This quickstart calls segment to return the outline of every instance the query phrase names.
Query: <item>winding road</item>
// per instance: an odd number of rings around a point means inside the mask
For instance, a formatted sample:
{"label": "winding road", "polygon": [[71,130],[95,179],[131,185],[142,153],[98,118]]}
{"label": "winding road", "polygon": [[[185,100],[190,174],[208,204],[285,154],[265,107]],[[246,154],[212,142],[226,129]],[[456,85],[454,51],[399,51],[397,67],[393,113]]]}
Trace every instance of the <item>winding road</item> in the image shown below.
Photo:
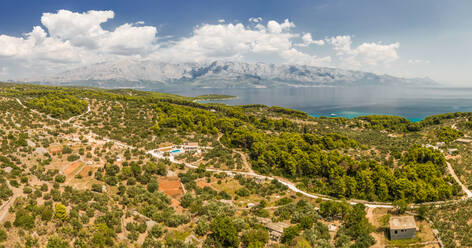
{"label": "winding road", "polygon": [[464,191],[466,195],[463,197],[468,198],[472,198],[472,193],[459,179],[454,170],[449,162],[447,162],[446,161],[448,170],[451,175],[455,180],[461,187],[463,191]]}
{"label": "winding road", "polygon": [[[341,202],[341,200],[334,199],[325,195],[308,193],[302,190],[297,188],[295,184],[280,178],[262,175],[256,173],[252,171],[248,172],[234,171],[222,170],[210,168],[206,168],[206,171],[209,171],[219,173],[224,173],[230,175],[238,174],[251,177],[268,180],[277,180],[295,193],[299,193],[307,197],[315,199],[330,200]],[[361,203],[370,208],[395,208],[395,205],[388,203],[372,202],[352,199],[347,201],[349,204],[353,205]],[[447,162],[449,172],[458,183],[466,194],[462,199],[467,199],[472,198],[472,192],[465,187],[454,172],[453,168]],[[447,200],[449,201],[431,202],[420,204],[411,204],[410,207],[417,207],[423,205],[437,205],[459,201],[457,200]],[[198,167],[189,163],[188,163],[175,160],[174,156],[170,154],[169,160],[174,163],[184,164],[187,167],[196,169]],[[133,147],[118,141],[107,138],[103,138],[104,141],[113,142],[117,145],[133,149]],[[165,157],[156,150],[149,150],[147,153],[159,159],[168,158]],[[46,115],[48,119],[58,121],[64,123],[68,123],[72,118],[66,121],[65,121]],[[17,98],[16,97],[17,102],[25,108],[28,108]],[[86,113],[81,114],[81,116],[90,112],[90,105]],[[74,123],[73,125],[77,127],[86,128]],[[32,109],[32,111],[39,114],[43,114]]]}

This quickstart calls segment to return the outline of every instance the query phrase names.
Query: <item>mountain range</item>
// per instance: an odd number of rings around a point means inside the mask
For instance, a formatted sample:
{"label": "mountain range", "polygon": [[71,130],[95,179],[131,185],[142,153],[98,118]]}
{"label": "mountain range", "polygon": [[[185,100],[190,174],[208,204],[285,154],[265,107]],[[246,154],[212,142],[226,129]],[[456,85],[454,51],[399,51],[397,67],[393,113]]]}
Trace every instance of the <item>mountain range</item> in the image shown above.
{"label": "mountain range", "polygon": [[16,81],[54,85],[66,85],[93,86],[107,88],[134,88],[161,89],[182,87],[201,88],[260,88],[283,87],[348,86],[370,85],[403,86],[434,85],[438,83],[428,78],[403,78],[386,75],[380,75],[367,72],[301,65],[279,65],[260,63],[252,63],[219,61],[199,63],[168,63],[152,61],[143,61],[126,59],[95,64],[61,72],[54,75],[36,78],[21,79]]}

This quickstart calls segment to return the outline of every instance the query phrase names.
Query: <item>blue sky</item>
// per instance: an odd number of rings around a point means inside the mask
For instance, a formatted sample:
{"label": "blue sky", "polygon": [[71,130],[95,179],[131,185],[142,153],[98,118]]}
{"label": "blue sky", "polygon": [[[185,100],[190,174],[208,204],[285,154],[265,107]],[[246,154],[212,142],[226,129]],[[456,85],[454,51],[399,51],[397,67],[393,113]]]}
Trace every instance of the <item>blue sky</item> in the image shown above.
{"label": "blue sky", "polygon": [[[472,1],[438,1],[410,0],[382,1],[377,0],[285,1],[141,1],[61,1],[57,0],[27,1],[2,0],[0,11],[0,79],[8,79],[18,75],[28,77],[113,59],[154,59],[172,62],[212,60],[217,59],[255,62],[305,64],[386,73],[399,76],[412,77],[428,76],[439,81],[452,84],[472,84],[472,51],[470,47],[472,43]],[[103,11],[90,14],[90,10]]]}

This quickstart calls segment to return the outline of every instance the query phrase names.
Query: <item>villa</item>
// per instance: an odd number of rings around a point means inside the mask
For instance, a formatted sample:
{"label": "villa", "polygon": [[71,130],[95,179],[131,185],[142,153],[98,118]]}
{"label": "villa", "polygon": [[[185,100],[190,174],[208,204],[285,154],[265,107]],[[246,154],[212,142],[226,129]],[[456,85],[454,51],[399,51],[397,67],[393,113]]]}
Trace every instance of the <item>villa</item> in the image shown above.
{"label": "villa", "polygon": [[389,232],[391,241],[392,240],[405,239],[409,239],[417,237],[416,236],[416,229],[417,231],[416,223],[414,217],[415,216],[400,216],[396,217],[391,217],[390,220],[390,227]]}
{"label": "villa", "polygon": [[195,142],[188,142],[190,143],[185,143],[184,148],[185,149],[188,151],[195,151],[199,149],[199,144]]}
{"label": "villa", "polygon": [[283,234],[284,229],[290,226],[291,225],[281,222],[275,223],[270,220],[271,219],[263,218],[257,218],[266,228],[269,232],[271,241],[279,242]]}

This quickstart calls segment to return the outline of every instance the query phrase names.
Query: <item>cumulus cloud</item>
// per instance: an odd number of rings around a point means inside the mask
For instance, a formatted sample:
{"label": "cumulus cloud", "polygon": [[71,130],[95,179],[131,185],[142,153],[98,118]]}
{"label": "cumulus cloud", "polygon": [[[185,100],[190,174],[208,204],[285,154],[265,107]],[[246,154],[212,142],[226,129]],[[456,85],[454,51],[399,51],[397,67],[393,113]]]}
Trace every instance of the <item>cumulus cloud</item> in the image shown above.
{"label": "cumulus cloud", "polygon": [[254,23],[258,23],[262,21],[262,18],[260,17],[252,17],[248,19],[250,21],[248,22]]}
{"label": "cumulus cloud", "polygon": [[[156,40],[157,29],[152,26],[136,26],[132,24],[126,23],[111,31],[104,30],[101,25],[114,17],[114,11],[95,11],[93,10],[83,13],[72,12],[67,10],[60,10],[56,13],[44,13],[41,19],[42,24],[47,28],[51,37],[66,41],[70,41],[72,45],[85,48],[103,50],[110,53],[125,54],[145,52],[150,50]],[[137,25],[142,25],[142,21]]]}
{"label": "cumulus cloud", "polygon": [[277,21],[271,20],[267,23],[267,28],[269,32],[274,33],[281,33],[294,27],[295,27],[295,24],[287,19],[284,19],[286,20],[282,23],[278,23]]}
{"label": "cumulus cloud", "polygon": [[321,46],[325,44],[325,41],[323,40],[313,40],[312,35],[310,33],[306,33],[301,37],[303,42],[303,43],[294,44],[297,46],[302,47],[307,47],[313,44]]}
{"label": "cumulus cloud", "polygon": [[[116,14],[110,10],[102,11],[92,10],[82,13],[65,10],[60,10],[55,13],[44,13],[41,18],[41,26],[34,26],[31,31],[19,37],[0,34],[0,76],[5,79],[14,76],[30,76],[34,74],[49,73],[65,70],[74,67],[112,60],[126,58],[158,60],[168,62],[186,62],[220,60],[234,60],[248,62],[303,64],[317,66],[338,66],[350,68],[360,68],[365,65],[371,66],[386,65],[398,59],[399,43],[385,45],[381,43],[364,43],[353,48],[351,36],[339,36],[323,39],[314,39],[310,33],[300,33],[295,31],[295,24],[288,19],[282,21],[272,20],[264,21],[259,17],[250,18],[247,23],[228,23],[221,18],[217,24],[203,24],[195,26],[192,34],[181,38],[167,37],[158,37],[157,27],[146,25],[143,21],[121,24],[112,29],[104,29],[103,24],[114,18]],[[327,44],[323,49],[332,49],[330,55],[320,56],[309,51],[309,46],[314,45],[322,46]],[[298,50],[299,47],[306,47],[303,51]]]}
{"label": "cumulus cloud", "polygon": [[268,21],[266,25],[259,23],[255,26],[246,26],[241,23],[217,24],[218,25],[206,24],[202,25],[195,28],[192,35],[181,39],[173,43],[169,47],[157,50],[153,55],[153,58],[166,61],[183,61],[191,59],[198,61],[202,61],[220,59],[246,61],[260,61],[275,60],[284,63],[315,65],[326,66],[332,60],[328,57],[320,58],[316,56],[303,53],[295,49],[291,40],[299,35],[290,31],[295,25],[287,19],[280,23],[274,20]]}
{"label": "cumulus cloud", "polygon": [[326,41],[333,46],[333,48],[336,52],[336,54],[341,61],[341,65],[345,66],[345,67],[357,69],[366,65],[371,67],[380,66],[385,66],[399,59],[398,50],[400,46],[398,42],[386,45],[379,43],[372,42],[370,43],[363,43],[357,47],[353,48],[352,45],[352,38],[348,34],[343,36],[339,36],[327,38]]}

